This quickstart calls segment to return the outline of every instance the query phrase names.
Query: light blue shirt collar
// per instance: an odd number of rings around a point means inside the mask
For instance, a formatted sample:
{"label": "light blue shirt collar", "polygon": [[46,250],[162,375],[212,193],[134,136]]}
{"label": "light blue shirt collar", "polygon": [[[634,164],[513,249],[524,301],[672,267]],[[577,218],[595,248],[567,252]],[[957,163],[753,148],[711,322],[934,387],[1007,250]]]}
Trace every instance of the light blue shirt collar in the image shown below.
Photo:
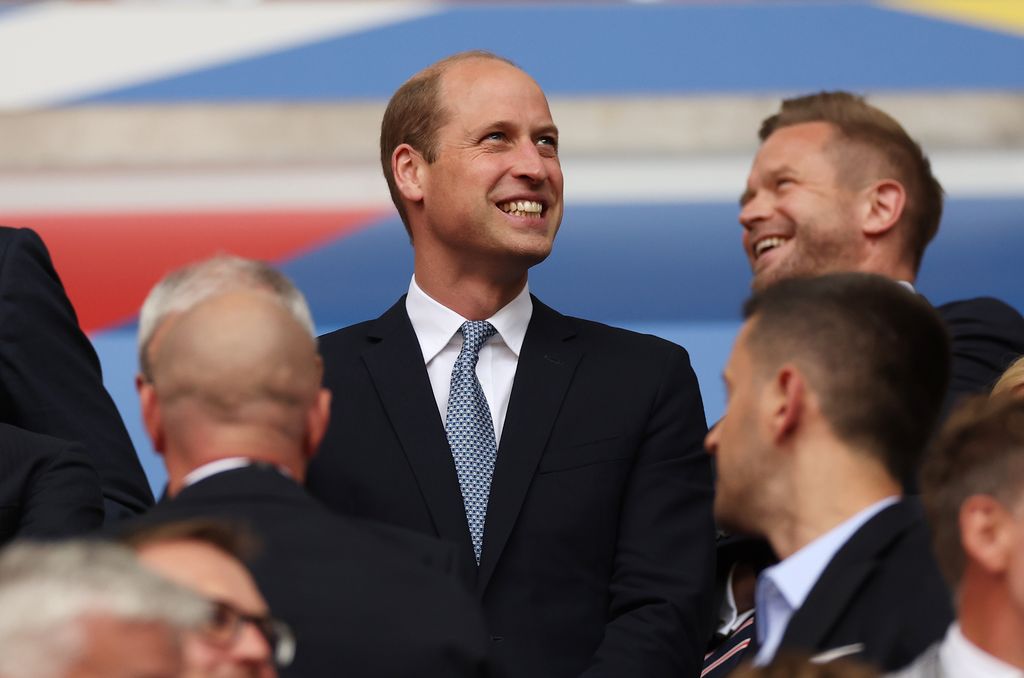
{"label": "light blue shirt collar", "polygon": [[795,611],[802,606],[810,592],[833,557],[858,529],[881,511],[899,501],[899,496],[890,496],[867,507],[808,544],[781,562],[766,569],[759,575],[755,591],[757,618],[756,626],[759,648],[755,663],[761,665],[768,663],[774,656],[780,644],[786,628]]}

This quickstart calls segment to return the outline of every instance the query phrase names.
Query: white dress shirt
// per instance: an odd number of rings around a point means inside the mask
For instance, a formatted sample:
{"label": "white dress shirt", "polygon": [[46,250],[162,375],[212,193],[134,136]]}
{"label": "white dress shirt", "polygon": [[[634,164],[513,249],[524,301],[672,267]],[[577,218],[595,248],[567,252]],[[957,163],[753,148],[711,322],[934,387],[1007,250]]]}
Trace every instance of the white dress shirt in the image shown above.
{"label": "white dress shirt", "polygon": [[[495,441],[499,446],[519,356],[533,309],[528,284],[514,299],[488,319],[497,331],[480,349],[476,373],[489,406],[495,431]],[[446,417],[452,370],[464,342],[459,328],[467,320],[430,297],[417,285],[414,275],[406,300],[406,309],[421,349],[429,379],[443,425]]]}
{"label": "white dress shirt", "polygon": [[183,483],[182,487],[188,487],[200,481],[219,473],[249,466],[252,462],[249,458],[243,457],[228,457],[209,462],[194,469],[183,478]]}
{"label": "white dress shirt", "polygon": [[963,634],[958,623],[954,623],[946,634],[939,651],[940,662],[946,674],[958,678],[1024,678],[1024,671],[1006,663],[982,650],[968,640]]}
{"label": "white dress shirt", "polygon": [[733,584],[736,567],[735,562],[731,567],[725,585],[725,595],[719,610],[718,623],[716,630],[716,634],[727,637],[741,627],[755,612],[754,608],[740,612],[736,603],[733,590]]}
{"label": "white dress shirt", "polygon": [[756,627],[759,648],[754,663],[759,666],[766,665],[774,658],[789,623],[795,611],[802,606],[814,585],[835,555],[860,527],[884,509],[898,502],[900,497],[892,496],[879,501],[864,509],[777,564],[762,571],[756,584],[755,597],[757,614]]}

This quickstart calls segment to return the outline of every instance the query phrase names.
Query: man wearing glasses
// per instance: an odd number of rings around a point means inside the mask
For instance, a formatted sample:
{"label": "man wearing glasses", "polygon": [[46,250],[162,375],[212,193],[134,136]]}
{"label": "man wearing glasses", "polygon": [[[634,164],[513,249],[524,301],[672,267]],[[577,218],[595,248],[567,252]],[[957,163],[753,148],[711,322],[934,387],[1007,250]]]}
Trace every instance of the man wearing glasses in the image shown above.
{"label": "man wearing glasses", "polygon": [[194,591],[211,603],[213,613],[208,621],[195,631],[186,634],[184,644],[185,678],[277,678],[276,666],[287,668],[295,654],[295,641],[288,626],[270,616],[268,606],[251,575],[243,563],[247,548],[241,537],[224,524],[199,520],[165,524],[132,533],[125,541],[135,550],[140,561],[144,566],[179,585]]}

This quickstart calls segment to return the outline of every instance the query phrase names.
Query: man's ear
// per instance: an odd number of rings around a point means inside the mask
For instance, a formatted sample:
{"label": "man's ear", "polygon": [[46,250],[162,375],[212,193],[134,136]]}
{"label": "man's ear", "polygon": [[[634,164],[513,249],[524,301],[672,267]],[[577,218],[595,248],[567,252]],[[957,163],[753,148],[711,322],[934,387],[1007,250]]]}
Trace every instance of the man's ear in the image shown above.
{"label": "man's ear", "polygon": [[313,402],[307,411],[306,418],[306,435],[303,445],[303,453],[307,460],[311,459],[316,453],[326,433],[330,418],[330,408],[332,396],[331,391],[325,388],[320,388]]}
{"label": "man's ear", "polygon": [[865,189],[863,194],[865,201],[863,205],[864,217],[862,228],[865,235],[872,236],[879,236],[888,232],[900,219],[906,205],[906,190],[900,182],[892,179],[885,179],[876,182]]}
{"label": "man's ear", "polygon": [[993,574],[1003,573],[1008,569],[1013,546],[1013,516],[997,499],[988,495],[972,495],[962,503],[959,514],[959,522],[961,542],[968,559]]}
{"label": "man's ear", "polygon": [[163,421],[163,414],[156,390],[152,383],[145,379],[141,374],[136,377],[136,382],[143,422],[149,437],[156,452],[163,454],[166,448],[166,439]]}
{"label": "man's ear", "polygon": [[394,151],[391,158],[392,171],[399,193],[407,200],[411,202],[420,202],[423,198],[422,182],[423,178],[423,169],[427,163],[421,154],[408,144],[400,144]]}
{"label": "man's ear", "polygon": [[771,383],[768,398],[770,405],[770,419],[771,433],[775,443],[779,443],[793,434],[799,425],[803,416],[806,405],[806,385],[803,377],[797,368],[791,364],[786,364],[779,369]]}

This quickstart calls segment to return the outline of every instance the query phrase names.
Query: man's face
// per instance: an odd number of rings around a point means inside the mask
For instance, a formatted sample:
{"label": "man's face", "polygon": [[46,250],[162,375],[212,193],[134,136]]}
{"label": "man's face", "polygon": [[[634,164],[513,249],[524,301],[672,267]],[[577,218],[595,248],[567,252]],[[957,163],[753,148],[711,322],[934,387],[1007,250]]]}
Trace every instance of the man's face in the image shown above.
{"label": "man's face", "polygon": [[810,122],[779,128],[764,141],[755,158],[741,202],[739,220],[743,227],[743,245],[753,272],[752,288],[761,290],[780,280],[794,277],[857,270],[863,244],[860,228],[860,216],[855,208],[856,193],[839,180],[837,168],[840,152],[826,147],[834,133],[832,125],[822,122]]}
{"label": "man's face", "polygon": [[558,135],[543,92],[529,76],[509,64],[491,59],[473,59],[453,65],[442,77],[439,97],[448,114],[447,123],[438,130],[438,153],[434,162],[425,166],[422,186],[424,223],[413,224],[416,252],[431,257],[431,264],[459,268],[481,264],[496,272],[508,267],[523,271],[548,256],[562,217],[563,180],[557,149]]}
{"label": "man's face", "polygon": [[174,630],[161,623],[125,622],[106,616],[91,616],[80,620],[84,633],[83,652],[66,671],[65,678],[180,678],[182,667],[182,658],[178,635]]}
{"label": "man's face", "polygon": [[[181,540],[148,544],[138,549],[137,555],[143,565],[175,583],[195,591],[209,600],[224,602],[246,614],[260,616],[267,615],[267,605],[251,576],[241,563],[213,546],[199,541]],[[185,641],[186,678],[274,678],[276,674],[268,642],[255,626],[246,622],[233,642],[226,644],[212,642],[199,633],[186,634]]]}
{"label": "man's face", "polygon": [[755,500],[754,492],[763,480],[766,464],[766,450],[761,433],[759,412],[764,384],[763,379],[759,378],[747,345],[750,325],[749,320],[741,329],[723,373],[727,397],[727,411],[706,436],[705,445],[716,461],[716,483],[714,509],[716,521],[726,529],[742,532],[756,531],[750,521]]}

